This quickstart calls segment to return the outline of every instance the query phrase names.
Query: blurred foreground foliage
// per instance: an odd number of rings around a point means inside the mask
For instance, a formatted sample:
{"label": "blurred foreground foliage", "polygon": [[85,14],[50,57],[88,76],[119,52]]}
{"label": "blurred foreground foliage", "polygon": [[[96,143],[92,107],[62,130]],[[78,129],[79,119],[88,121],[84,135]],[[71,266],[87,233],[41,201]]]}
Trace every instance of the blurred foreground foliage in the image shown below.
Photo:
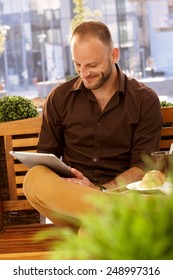
{"label": "blurred foreground foliage", "polygon": [[147,197],[133,192],[132,193],[120,195],[105,195],[101,198],[96,197],[95,200],[92,196],[93,203],[96,205],[97,213],[91,212],[81,216],[82,226],[78,235],[69,229],[60,229],[54,230],[54,235],[62,238],[61,241],[55,242],[52,248],[54,252],[51,256],[52,259],[69,260],[67,259],[84,260],[142,260],[173,260],[173,195],[167,196],[160,195]]}
{"label": "blurred foreground foliage", "polygon": [[[114,193],[110,194],[105,194],[95,197],[88,197],[95,206],[96,211],[88,211],[88,213],[81,215],[81,227],[78,235],[70,229],[56,229],[47,233],[47,236],[52,235],[57,236],[61,239],[53,244],[53,253],[51,256],[52,259],[59,259],[66,260],[70,259],[81,260],[141,260],[173,260],[173,193],[170,195],[165,195],[160,192],[153,195],[146,195],[133,191],[121,194]],[[173,176],[171,172],[168,175],[173,184]],[[46,237],[43,232],[43,238]]]}

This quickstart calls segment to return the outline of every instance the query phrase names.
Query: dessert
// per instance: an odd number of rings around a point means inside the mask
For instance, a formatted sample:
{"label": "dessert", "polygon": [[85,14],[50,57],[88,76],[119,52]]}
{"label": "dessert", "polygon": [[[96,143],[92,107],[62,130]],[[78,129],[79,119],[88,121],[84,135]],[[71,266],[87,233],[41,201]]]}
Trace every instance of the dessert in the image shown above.
{"label": "dessert", "polygon": [[142,179],[142,181],[140,183],[140,188],[143,188],[145,189],[152,188],[150,189],[159,187],[162,185],[163,185],[166,180],[166,178],[164,174],[160,171],[156,170],[152,170],[152,171],[147,172]]}

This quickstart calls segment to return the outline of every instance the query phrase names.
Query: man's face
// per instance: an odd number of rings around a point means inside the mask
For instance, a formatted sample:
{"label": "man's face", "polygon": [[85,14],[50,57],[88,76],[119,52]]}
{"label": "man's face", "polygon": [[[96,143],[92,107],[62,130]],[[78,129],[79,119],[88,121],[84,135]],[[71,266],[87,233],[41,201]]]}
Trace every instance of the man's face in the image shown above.
{"label": "man's face", "polygon": [[84,40],[80,40],[77,36],[72,39],[71,49],[73,62],[74,62],[75,69],[83,81],[86,88],[93,90],[95,90],[103,86],[107,80],[108,80],[112,73],[112,69],[114,66],[114,61],[111,54],[111,50],[106,46],[97,38],[89,38]]}

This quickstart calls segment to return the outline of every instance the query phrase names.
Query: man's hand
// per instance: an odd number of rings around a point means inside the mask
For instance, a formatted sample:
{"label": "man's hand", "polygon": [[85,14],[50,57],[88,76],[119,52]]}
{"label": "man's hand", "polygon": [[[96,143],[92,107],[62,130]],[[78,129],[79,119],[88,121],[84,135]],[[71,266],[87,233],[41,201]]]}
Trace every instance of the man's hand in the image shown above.
{"label": "man's hand", "polygon": [[92,188],[96,188],[96,187],[88,178],[84,176],[81,172],[74,168],[71,168],[71,171],[75,177],[76,178],[66,178],[65,180],[69,181],[70,182],[78,184],[87,186]]}

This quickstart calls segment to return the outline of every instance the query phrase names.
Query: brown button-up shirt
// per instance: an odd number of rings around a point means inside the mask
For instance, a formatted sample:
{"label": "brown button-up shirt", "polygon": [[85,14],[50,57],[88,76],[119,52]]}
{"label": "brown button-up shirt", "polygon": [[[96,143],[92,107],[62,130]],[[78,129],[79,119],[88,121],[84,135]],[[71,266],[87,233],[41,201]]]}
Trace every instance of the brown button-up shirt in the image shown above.
{"label": "brown button-up shirt", "polygon": [[43,112],[43,119],[41,132],[38,147],[38,152],[52,153],[62,158],[65,163],[79,170],[94,183],[103,184],[111,180],[124,171],[134,166],[142,168],[143,164],[141,154],[148,154],[159,149],[161,122],[161,113],[160,102],[156,93],[145,85],[137,81],[126,76],[116,64],[119,82],[118,90],[112,97],[102,112],[92,91],[85,88],[80,78],[77,77],[53,89],[49,95]]}

